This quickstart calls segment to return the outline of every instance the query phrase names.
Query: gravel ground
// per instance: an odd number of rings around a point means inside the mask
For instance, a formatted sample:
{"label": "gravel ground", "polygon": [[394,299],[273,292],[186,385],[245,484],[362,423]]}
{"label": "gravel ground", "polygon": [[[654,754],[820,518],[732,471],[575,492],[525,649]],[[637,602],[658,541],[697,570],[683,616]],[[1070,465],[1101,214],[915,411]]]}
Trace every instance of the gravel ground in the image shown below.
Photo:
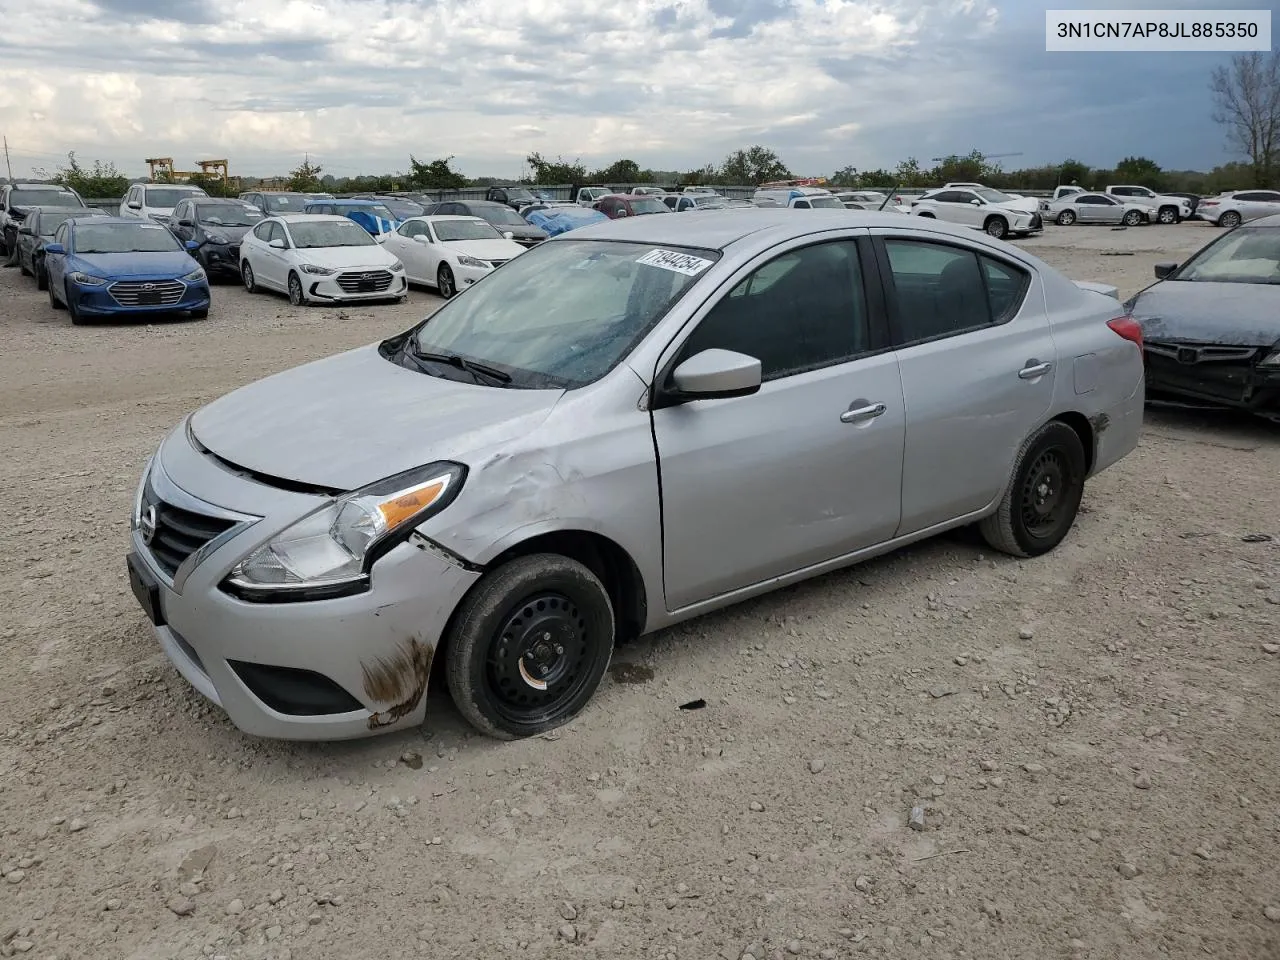
{"label": "gravel ground", "polygon": [[[205,323],[74,328],[15,269],[1,272],[0,481],[9,518],[0,535],[0,955],[71,958],[329,958],[758,957],[1038,958],[1280,957],[1280,777],[1276,767],[1280,600],[1280,430],[1238,418],[1152,411],[1138,452],[1090,483],[1077,529],[1054,555],[1026,562],[995,555],[965,533],[937,540],[683,625],[626,647],[587,713],[553,735],[506,745],[471,735],[439,691],[422,730],[356,743],[305,745],[247,739],[191,691],[160,654],[128,589],[123,563],[129,505],[142,461],[184,413],[248,380],[401,330],[439,302],[419,293],[401,307],[291,309],[285,300],[221,286]],[[1147,283],[1154,261],[1186,255],[1214,233],[1187,224],[1122,231],[1058,227],[1024,244],[1077,279],[1112,281],[1128,295]],[[912,807],[923,807],[923,830],[908,827]]]}

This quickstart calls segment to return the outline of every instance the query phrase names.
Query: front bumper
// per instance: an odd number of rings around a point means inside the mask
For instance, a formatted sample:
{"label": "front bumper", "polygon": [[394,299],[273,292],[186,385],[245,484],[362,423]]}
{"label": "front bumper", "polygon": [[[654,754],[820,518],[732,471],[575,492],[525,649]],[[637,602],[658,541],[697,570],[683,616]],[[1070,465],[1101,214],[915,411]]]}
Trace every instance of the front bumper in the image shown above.
{"label": "front bumper", "polygon": [[303,275],[303,282],[306,288],[308,297],[313,300],[339,302],[352,302],[386,300],[404,296],[408,291],[408,284],[406,274],[402,271],[391,274],[391,282],[384,287],[369,289],[347,289],[339,283],[339,279],[343,274],[359,271],[343,271],[334,275],[319,277],[312,275]]}
{"label": "front bumper", "polygon": [[[121,303],[111,292],[114,283],[98,286],[83,285],[68,280],[67,295],[81,314],[89,316],[114,316],[150,314],[172,314],[209,310],[211,300],[209,283],[205,280],[196,282],[176,281],[184,284],[185,288],[176,300],[155,304]],[[129,278],[129,283],[153,281],[158,284],[175,282],[173,278]]]}
{"label": "front bumper", "polygon": [[1280,367],[1260,365],[1260,361],[1272,352],[1272,347],[1195,344],[1148,340],[1144,345],[1144,358],[1149,389],[1151,393],[1175,396],[1204,406],[1233,408],[1270,417],[1280,416]]}
{"label": "front bumper", "polygon": [[[366,592],[333,599],[279,603],[246,602],[224,592],[219,585],[238,561],[326,499],[283,490],[237,476],[193,448],[181,427],[163,443],[140,490],[131,532],[131,577],[138,598],[149,597],[159,614],[153,628],[161,647],[180,673],[204,696],[222,707],[237,727],[249,734],[280,739],[325,740],[357,738],[421,723],[425,713],[426,686],[434,653],[454,608],[480,575],[422,539],[411,539],[377,560]],[[193,513],[237,519],[230,529],[182,562],[172,574],[148,545],[138,515],[145,497]]]}

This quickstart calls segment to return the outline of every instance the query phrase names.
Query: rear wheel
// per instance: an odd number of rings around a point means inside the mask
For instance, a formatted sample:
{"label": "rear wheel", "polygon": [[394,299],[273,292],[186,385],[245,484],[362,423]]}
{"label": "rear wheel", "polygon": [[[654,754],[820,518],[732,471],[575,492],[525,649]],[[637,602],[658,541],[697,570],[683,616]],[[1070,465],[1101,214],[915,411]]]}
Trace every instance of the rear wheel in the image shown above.
{"label": "rear wheel", "polygon": [[1073,211],[1067,210],[1063,210],[1057,217],[1055,222],[1059,225],[1068,226],[1074,224],[1076,220],[1076,216]]}
{"label": "rear wheel", "polygon": [[984,229],[987,234],[997,239],[1004,239],[1008,233],[1008,223],[1006,219],[1000,216],[993,216],[988,219],[984,225]]}
{"label": "rear wheel", "polygon": [[615,618],[607,589],[590,569],[576,561],[557,554],[537,554],[517,558],[486,575],[461,603],[447,637],[446,666],[450,692],[460,712],[476,729],[503,740],[532,736],[570,721],[583,709],[599,685],[610,660],[615,637]]}
{"label": "rear wheel", "polygon": [[288,292],[290,303],[295,306],[304,306],[307,302],[301,281],[296,273],[291,272],[288,279]]}
{"label": "rear wheel", "polygon": [[1086,468],[1085,453],[1080,438],[1072,428],[1058,421],[1052,421],[1042,427],[1026,441],[1019,453],[1011,480],[996,512],[980,522],[980,530],[985,540],[994,548],[1018,557],[1038,556],[1055,548],[1065,537],[1073,525],[1083,493]]}
{"label": "rear wheel", "polygon": [[257,293],[258,289],[254,272],[247,260],[242,262],[241,269],[242,282],[247,292],[251,294]]}
{"label": "rear wheel", "polygon": [[48,289],[48,278],[46,270],[44,268],[43,263],[37,262],[35,265],[34,274],[38,291]]}
{"label": "rear wheel", "polygon": [[450,267],[446,264],[441,264],[438,270],[437,277],[437,287],[440,296],[445,299],[449,299],[453,297],[457,291],[455,278]]}
{"label": "rear wheel", "polygon": [[1140,224],[1143,219],[1142,215],[1139,211],[1131,210],[1123,214],[1122,223],[1127,226],[1135,226]]}
{"label": "rear wheel", "polygon": [[1219,226],[1229,229],[1233,229],[1239,226],[1242,221],[1242,217],[1240,213],[1236,211],[1228,211],[1221,216],[1218,222]]}

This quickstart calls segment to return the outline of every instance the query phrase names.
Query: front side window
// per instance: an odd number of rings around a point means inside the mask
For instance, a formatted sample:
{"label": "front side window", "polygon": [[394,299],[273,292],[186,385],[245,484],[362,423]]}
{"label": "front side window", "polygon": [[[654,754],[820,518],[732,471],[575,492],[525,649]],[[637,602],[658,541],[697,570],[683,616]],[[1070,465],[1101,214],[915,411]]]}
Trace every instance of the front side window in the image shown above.
{"label": "front side window", "polygon": [[761,360],[762,379],[767,381],[849,361],[870,350],[870,332],[863,280],[856,245],[853,241],[837,241],[805,247],[782,254],[753,271],[712,308],[680,350],[680,361],[712,348],[732,350]]}
{"label": "front side window", "polygon": [[1005,322],[1015,316],[1024,299],[1031,279],[1026,272],[966,248],[925,241],[888,239],[883,243],[889,264],[899,345],[949,336]]}
{"label": "front side window", "polygon": [[254,236],[263,241],[268,242],[275,224],[274,222],[266,222],[257,226],[253,231]]}
{"label": "front side window", "polygon": [[427,233],[427,229],[426,224],[420,221],[411,220],[404,223],[398,228],[397,232],[404,237],[408,239],[412,239],[417,236]]}

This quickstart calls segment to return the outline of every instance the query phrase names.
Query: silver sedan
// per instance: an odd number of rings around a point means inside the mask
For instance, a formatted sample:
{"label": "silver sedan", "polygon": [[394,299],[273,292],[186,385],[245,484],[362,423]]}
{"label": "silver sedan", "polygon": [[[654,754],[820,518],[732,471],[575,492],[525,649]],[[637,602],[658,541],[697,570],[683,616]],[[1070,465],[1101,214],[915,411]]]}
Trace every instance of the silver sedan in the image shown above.
{"label": "silver sedan", "polygon": [[1063,226],[1075,224],[1104,224],[1134,226],[1149,222],[1149,211],[1139,204],[1124,202],[1104,193],[1086,192],[1066,195],[1048,203],[1046,207],[1046,217]]}
{"label": "silver sedan", "polygon": [[277,374],[213,401],[173,428],[144,471],[133,508],[128,577],[164,652],[187,680],[249,734],[292,739],[352,738],[421,724],[432,677],[442,678],[464,718],[486,734],[510,740],[565,724],[589,703],[616,643],[971,523],[994,548],[1022,558],[1048,553],[1070,534],[1087,480],[1134,450],[1143,418],[1144,382],[1139,330],[1114,298],[1075,283],[1027,252],[967,229],[918,218],[840,210],[732,209],[701,217],[633,217],[582,228],[540,244],[444,304],[429,319],[391,338]]}

